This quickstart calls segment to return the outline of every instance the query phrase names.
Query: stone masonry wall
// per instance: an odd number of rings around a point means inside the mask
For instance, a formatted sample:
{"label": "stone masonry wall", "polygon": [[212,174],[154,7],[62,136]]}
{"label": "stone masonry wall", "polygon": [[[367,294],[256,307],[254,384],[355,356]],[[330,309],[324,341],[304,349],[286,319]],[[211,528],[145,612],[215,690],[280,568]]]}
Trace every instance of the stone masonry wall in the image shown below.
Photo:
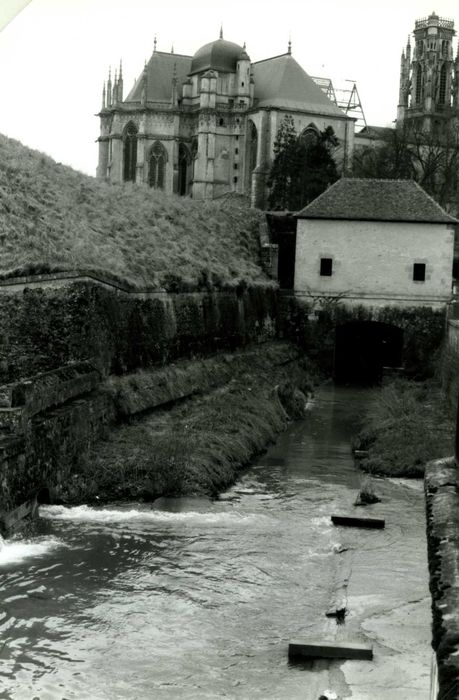
{"label": "stone masonry wall", "polygon": [[156,293],[131,293],[89,281],[77,281],[56,285],[51,281],[37,285],[27,284],[15,292],[12,285],[0,287],[0,384],[22,379],[75,362],[89,360],[103,375],[127,373],[141,367],[167,363],[181,357],[204,355],[220,350],[230,350],[250,342],[258,342],[274,337],[276,332],[277,302],[276,290],[269,286],[218,292],[178,294]]}
{"label": "stone masonry wall", "polygon": [[432,643],[437,658],[439,691],[437,700],[445,700],[459,697],[459,471],[455,457],[433,462],[427,465],[425,479],[428,552],[433,620]]}
{"label": "stone masonry wall", "polygon": [[[191,364],[193,368],[186,377],[180,369],[181,361],[175,372],[167,366],[187,358],[204,358],[218,351],[235,349],[274,338],[277,326],[277,295],[273,288],[240,289],[217,293],[171,294],[135,294],[93,281],[68,281],[55,279],[0,288],[0,511],[14,508],[43,485],[51,485],[58,496],[60,487],[114,420],[121,407],[103,381],[110,375],[121,377],[140,369],[156,370],[161,373],[141,387],[145,394],[137,410],[145,410],[166,401],[173,401],[199,390],[200,383],[212,385],[216,379],[210,375],[204,360]],[[229,374],[223,361],[220,381],[228,380]]]}

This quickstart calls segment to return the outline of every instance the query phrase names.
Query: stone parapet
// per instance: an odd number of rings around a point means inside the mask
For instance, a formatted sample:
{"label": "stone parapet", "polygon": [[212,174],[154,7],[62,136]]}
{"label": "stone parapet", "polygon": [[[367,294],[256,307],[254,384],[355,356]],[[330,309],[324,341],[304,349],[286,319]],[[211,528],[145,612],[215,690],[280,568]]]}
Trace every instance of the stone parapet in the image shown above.
{"label": "stone parapet", "polygon": [[459,697],[459,470],[454,456],[430,463],[426,468],[425,481],[428,552],[433,620],[433,635],[432,644],[436,654],[438,669],[438,700]]}

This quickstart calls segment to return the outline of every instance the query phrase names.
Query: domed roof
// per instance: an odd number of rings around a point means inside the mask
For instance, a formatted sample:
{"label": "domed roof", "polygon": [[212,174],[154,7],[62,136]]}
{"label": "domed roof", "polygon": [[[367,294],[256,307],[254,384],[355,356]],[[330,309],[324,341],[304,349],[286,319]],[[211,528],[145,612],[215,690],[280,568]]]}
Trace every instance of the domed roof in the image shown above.
{"label": "domed roof", "polygon": [[235,72],[238,59],[243,51],[242,47],[232,42],[227,41],[222,38],[220,38],[203,46],[194,54],[192,60],[190,74],[194,74],[206,70],[210,69],[223,72]]}

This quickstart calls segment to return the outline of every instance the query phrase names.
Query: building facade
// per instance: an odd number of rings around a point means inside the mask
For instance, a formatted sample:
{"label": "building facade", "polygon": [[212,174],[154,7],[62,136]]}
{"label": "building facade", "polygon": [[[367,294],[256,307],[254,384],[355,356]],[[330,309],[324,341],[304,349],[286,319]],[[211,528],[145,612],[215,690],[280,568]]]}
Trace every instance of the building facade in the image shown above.
{"label": "building facade", "polygon": [[391,306],[403,307],[426,306],[443,309],[452,299],[452,276],[454,245],[454,231],[457,220],[448,214],[412,180],[382,180],[343,178],[335,183],[298,214],[294,289],[296,294],[310,299],[337,299],[345,305],[372,308]]}
{"label": "building facade", "polygon": [[445,124],[458,119],[459,115],[459,52],[454,58],[453,41],[455,33],[453,20],[442,18],[433,12],[429,17],[416,20],[414,30],[414,45],[412,49],[410,37],[401,56],[399,100],[397,118],[397,125],[400,126],[408,121],[416,120],[424,131],[440,133]]}
{"label": "building facade", "polygon": [[219,39],[203,46],[192,56],[154,51],[132,90],[124,99],[122,69],[104,85],[100,118],[98,177],[114,182],[132,181],[181,195],[189,195],[198,199],[211,199],[230,193],[250,196],[252,205],[264,208],[267,197],[267,182],[273,157],[273,147],[279,125],[287,114],[293,117],[297,134],[313,137],[328,126],[332,127],[340,143],[338,158],[341,170],[345,171],[351,164],[353,145],[354,120],[339,109],[293,58],[290,43],[287,53],[252,63],[245,47],[225,40],[221,34]]}

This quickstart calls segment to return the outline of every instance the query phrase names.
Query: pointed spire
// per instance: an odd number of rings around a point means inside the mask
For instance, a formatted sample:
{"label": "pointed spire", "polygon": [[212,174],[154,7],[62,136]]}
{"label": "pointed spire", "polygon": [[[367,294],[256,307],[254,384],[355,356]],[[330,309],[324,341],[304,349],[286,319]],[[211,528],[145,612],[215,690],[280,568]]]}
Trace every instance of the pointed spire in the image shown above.
{"label": "pointed spire", "polygon": [[106,103],[107,107],[110,107],[112,103],[112,88],[111,71],[111,67],[110,65],[107,83],[106,98]]}
{"label": "pointed spire", "polygon": [[154,39],[154,53],[156,53],[157,49],[157,37],[155,34]]}
{"label": "pointed spire", "polygon": [[289,36],[288,47],[288,52],[287,50],[288,55],[291,55],[292,44],[291,40],[291,36]]}
{"label": "pointed spire", "polygon": [[106,106],[106,85],[105,80],[103,84],[102,97],[102,108],[103,110]]}
{"label": "pointed spire", "polygon": [[119,71],[118,80],[118,84],[117,95],[118,101],[122,102],[123,100],[123,85],[122,64],[122,59],[120,59]]}
{"label": "pointed spire", "polygon": [[118,79],[117,70],[115,67],[115,73],[112,92],[112,101],[115,105],[118,101]]}
{"label": "pointed spire", "polygon": [[173,54],[174,54],[174,46],[172,43],[171,48],[171,49],[170,53]]}
{"label": "pointed spire", "polygon": [[244,40],[243,46],[243,50],[246,50],[246,43]]}
{"label": "pointed spire", "polygon": [[222,39],[223,39],[223,26],[221,23],[219,38]]}

